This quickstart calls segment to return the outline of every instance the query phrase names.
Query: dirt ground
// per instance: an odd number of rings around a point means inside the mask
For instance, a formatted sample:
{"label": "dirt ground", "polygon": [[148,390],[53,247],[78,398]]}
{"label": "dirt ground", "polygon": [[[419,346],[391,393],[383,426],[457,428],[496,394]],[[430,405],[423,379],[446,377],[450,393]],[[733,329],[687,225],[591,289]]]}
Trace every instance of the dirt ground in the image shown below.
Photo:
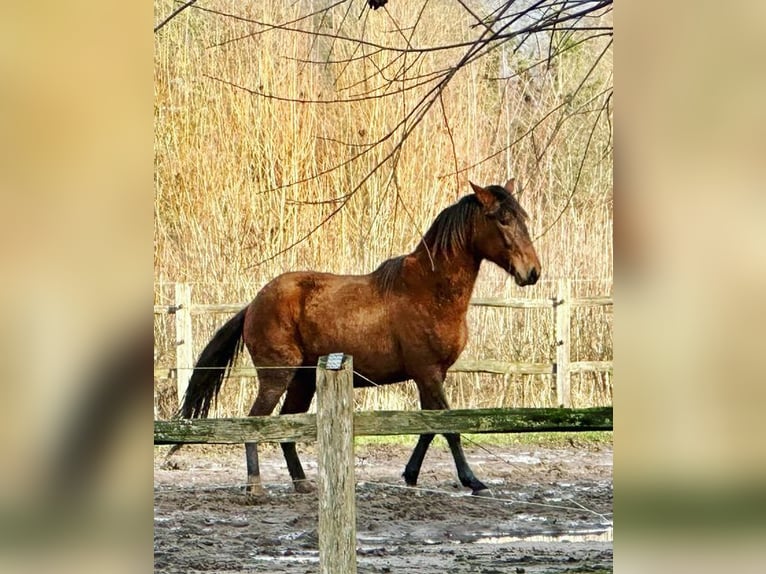
{"label": "dirt ground", "polygon": [[[424,574],[465,573],[493,574],[510,573],[612,572],[612,446],[576,443],[566,448],[528,446],[487,446],[491,452],[466,444],[467,457],[476,475],[492,489],[495,498],[475,497],[458,485],[450,451],[434,444],[426,457],[417,489],[405,487],[401,474],[411,449],[403,446],[356,446],[357,510],[357,554],[359,573],[415,572]],[[187,446],[173,456],[173,470],[162,466],[167,447],[156,447],[154,488],[155,572],[259,572],[299,574],[318,572],[316,494],[294,494],[279,447],[261,446],[261,469],[268,496],[254,500],[244,493],[245,464],[243,446]],[[309,478],[316,476],[316,460],[310,446],[298,447]]]}

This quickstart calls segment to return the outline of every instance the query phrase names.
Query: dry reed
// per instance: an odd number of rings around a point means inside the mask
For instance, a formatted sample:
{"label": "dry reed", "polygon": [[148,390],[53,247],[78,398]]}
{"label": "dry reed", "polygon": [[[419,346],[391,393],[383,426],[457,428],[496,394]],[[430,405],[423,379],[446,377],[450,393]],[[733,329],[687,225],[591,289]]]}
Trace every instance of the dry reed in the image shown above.
{"label": "dry reed", "polygon": [[[395,138],[326,174],[291,186],[351,159],[367,143],[385,136],[417,102],[427,88],[415,88],[402,95],[338,104],[304,104],[258,96],[230,84],[294,100],[339,99],[380,84],[379,71],[392,61],[388,54],[374,54],[349,64],[311,65],[300,60],[348,57],[355,53],[352,44],[293,33],[273,31],[213,47],[257,30],[259,26],[190,9],[155,36],[155,304],[172,303],[172,282],[191,282],[195,303],[248,302],[269,279],[288,270],[313,269],[344,273],[367,273],[389,256],[410,251],[438,212],[468,191],[467,179],[483,184],[502,183],[512,174],[524,185],[520,200],[532,217],[531,229],[543,266],[543,278],[535,287],[520,289],[499,270],[485,264],[474,295],[552,297],[558,277],[571,277],[575,296],[610,294],[612,282],[612,199],[611,110],[604,106],[612,83],[610,48],[577,92],[577,87],[608,43],[599,39],[575,46],[546,65],[528,70],[523,56],[492,54],[458,72],[436,104],[409,137],[395,158],[374,172],[376,166],[392,149]],[[473,308],[469,315],[471,335],[464,357],[549,362],[555,357],[552,313],[548,310],[506,310]],[[445,387],[453,407],[550,406],[555,397],[550,376],[460,375],[450,375]],[[588,308],[575,311],[572,324],[572,360],[607,360],[612,358],[612,315],[610,309]],[[420,3],[396,2],[364,20],[351,15],[342,22],[346,33],[362,33],[368,41],[404,46],[403,34],[396,31],[394,21],[404,29],[420,11]],[[429,3],[411,43],[430,45],[469,39],[467,14],[452,4]],[[261,2],[245,8],[235,1],[206,2],[205,6],[265,21],[285,21],[299,16],[301,3]],[[368,409],[417,407],[413,384],[358,392],[358,407]],[[611,404],[611,376],[591,373],[572,377],[575,406]],[[255,396],[254,382],[230,379],[219,402],[217,415],[242,415]],[[156,365],[171,367],[174,360],[172,320],[155,317]],[[422,74],[452,64],[460,51],[425,54],[412,70]],[[225,316],[195,316],[195,347],[198,353]],[[334,217],[303,242],[271,259],[312,230],[339,205],[328,201],[347,193],[372,172],[364,184]],[[175,407],[172,381],[157,381],[161,415],[168,416]],[[456,176],[454,166],[471,166],[519,139],[512,147]],[[343,11],[321,23],[325,32],[338,29]],[[172,2],[156,2],[157,13],[169,13]],[[507,72],[519,72],[513,80],[496,79]]]}

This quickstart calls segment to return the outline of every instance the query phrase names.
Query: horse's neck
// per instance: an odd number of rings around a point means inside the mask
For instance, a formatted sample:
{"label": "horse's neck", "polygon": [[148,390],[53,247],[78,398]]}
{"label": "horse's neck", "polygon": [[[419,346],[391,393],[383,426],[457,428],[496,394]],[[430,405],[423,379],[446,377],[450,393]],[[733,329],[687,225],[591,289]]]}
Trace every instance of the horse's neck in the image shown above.
{"label": "horse's neck", "polygon": [[427,249],[421,244],[414,252],[406,257],[410,262],[407,268],[412,277],[435,302],[441,305],[455,305],[467,311],[471,296],[478,274],[480,262],[477,262],[471,254],[464,252],[459,252],[448,255],[442,252]]}

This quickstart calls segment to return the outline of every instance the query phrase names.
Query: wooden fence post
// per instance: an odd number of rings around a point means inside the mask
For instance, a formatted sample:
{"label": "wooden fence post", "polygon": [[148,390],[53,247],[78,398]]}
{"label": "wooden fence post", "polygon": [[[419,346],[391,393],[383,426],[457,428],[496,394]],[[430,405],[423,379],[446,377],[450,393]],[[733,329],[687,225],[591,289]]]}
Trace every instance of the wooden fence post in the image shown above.
{"label": "wooden fence post", "polygon": [[351,356],[336,353],[319,358],[316,374],[317,403],[318,491],[318,533],[320,574],[356,574],[356,528],[353,429],[353,365]]}
{"label": "wooden fence post", "polygon": [[559,279],[558,284],[558,290],[554,307],[555,317],[556,361],[555,367],[556,383],[557,405],[571,409],[570,362],[570,333],[571,311],[571,284],[569,279]]}
{"label": "wooden fence post", "polygon": [[178,400],[181,406],[191,375],[194,362],[192,325],[191,316],[191,285],[182,283],[175,283],[175,325],[176,347],[176,373]]}

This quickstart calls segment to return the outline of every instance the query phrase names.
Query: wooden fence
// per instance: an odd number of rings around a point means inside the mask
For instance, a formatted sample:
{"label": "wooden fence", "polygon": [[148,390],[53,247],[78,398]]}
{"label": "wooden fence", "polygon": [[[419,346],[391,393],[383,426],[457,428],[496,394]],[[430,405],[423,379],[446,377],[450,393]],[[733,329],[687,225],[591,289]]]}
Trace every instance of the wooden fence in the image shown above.
{"label": "wooden fence", "polygon": [[235,419],[181,419],[154,422],[154,444],[197,443],[287,442],[312,440],[317,442],[318,532],[320,572],[326,574],[341,573],[356,574],[356,523],[353,436],[458,432],[465,433],[613,430],[612,407],[581,409],[478,409],[474,410],[353,412],[353,358],[339,353],[333,366],[328,357],[321,357],[317,368],[317,414],[286,415]]}
{"label": "wooden fence", "polygon": [[[499,374],[545,374],[555,376],[557,404],[563,407],[571,407],[571,391],[570,380],[571,374],[592,371],[612,372],[612,361],[570,361],[570,327],[573,308],[584,306],[610,306],[614,303],[610,296],[599,296],[572,298],[571,280],[562,279],[558,281],[556,296],[549,298],[473,298],[470,305],[503,308],[550,308],[554,314],[556,353],[555,361],[547,363],[511,362],[500,360],[484,360],[461,358],[451,367],[450,372],[477,372]],[[174,368],[155,369],[155,377],[176,377],[179,402],[183,397],[194,365],[195,355],[193,344],[192,315],[222,313],[233,314],[242,309],[247,303],[229,304],[197,304],[192,302],[191,285],[176,282],[173,305],[154,305],[154,314],[173,314],[175,319],[176,348],[176,362]],[[231,370],[231,376],[255,376],[255,368],[236,368]]]}

